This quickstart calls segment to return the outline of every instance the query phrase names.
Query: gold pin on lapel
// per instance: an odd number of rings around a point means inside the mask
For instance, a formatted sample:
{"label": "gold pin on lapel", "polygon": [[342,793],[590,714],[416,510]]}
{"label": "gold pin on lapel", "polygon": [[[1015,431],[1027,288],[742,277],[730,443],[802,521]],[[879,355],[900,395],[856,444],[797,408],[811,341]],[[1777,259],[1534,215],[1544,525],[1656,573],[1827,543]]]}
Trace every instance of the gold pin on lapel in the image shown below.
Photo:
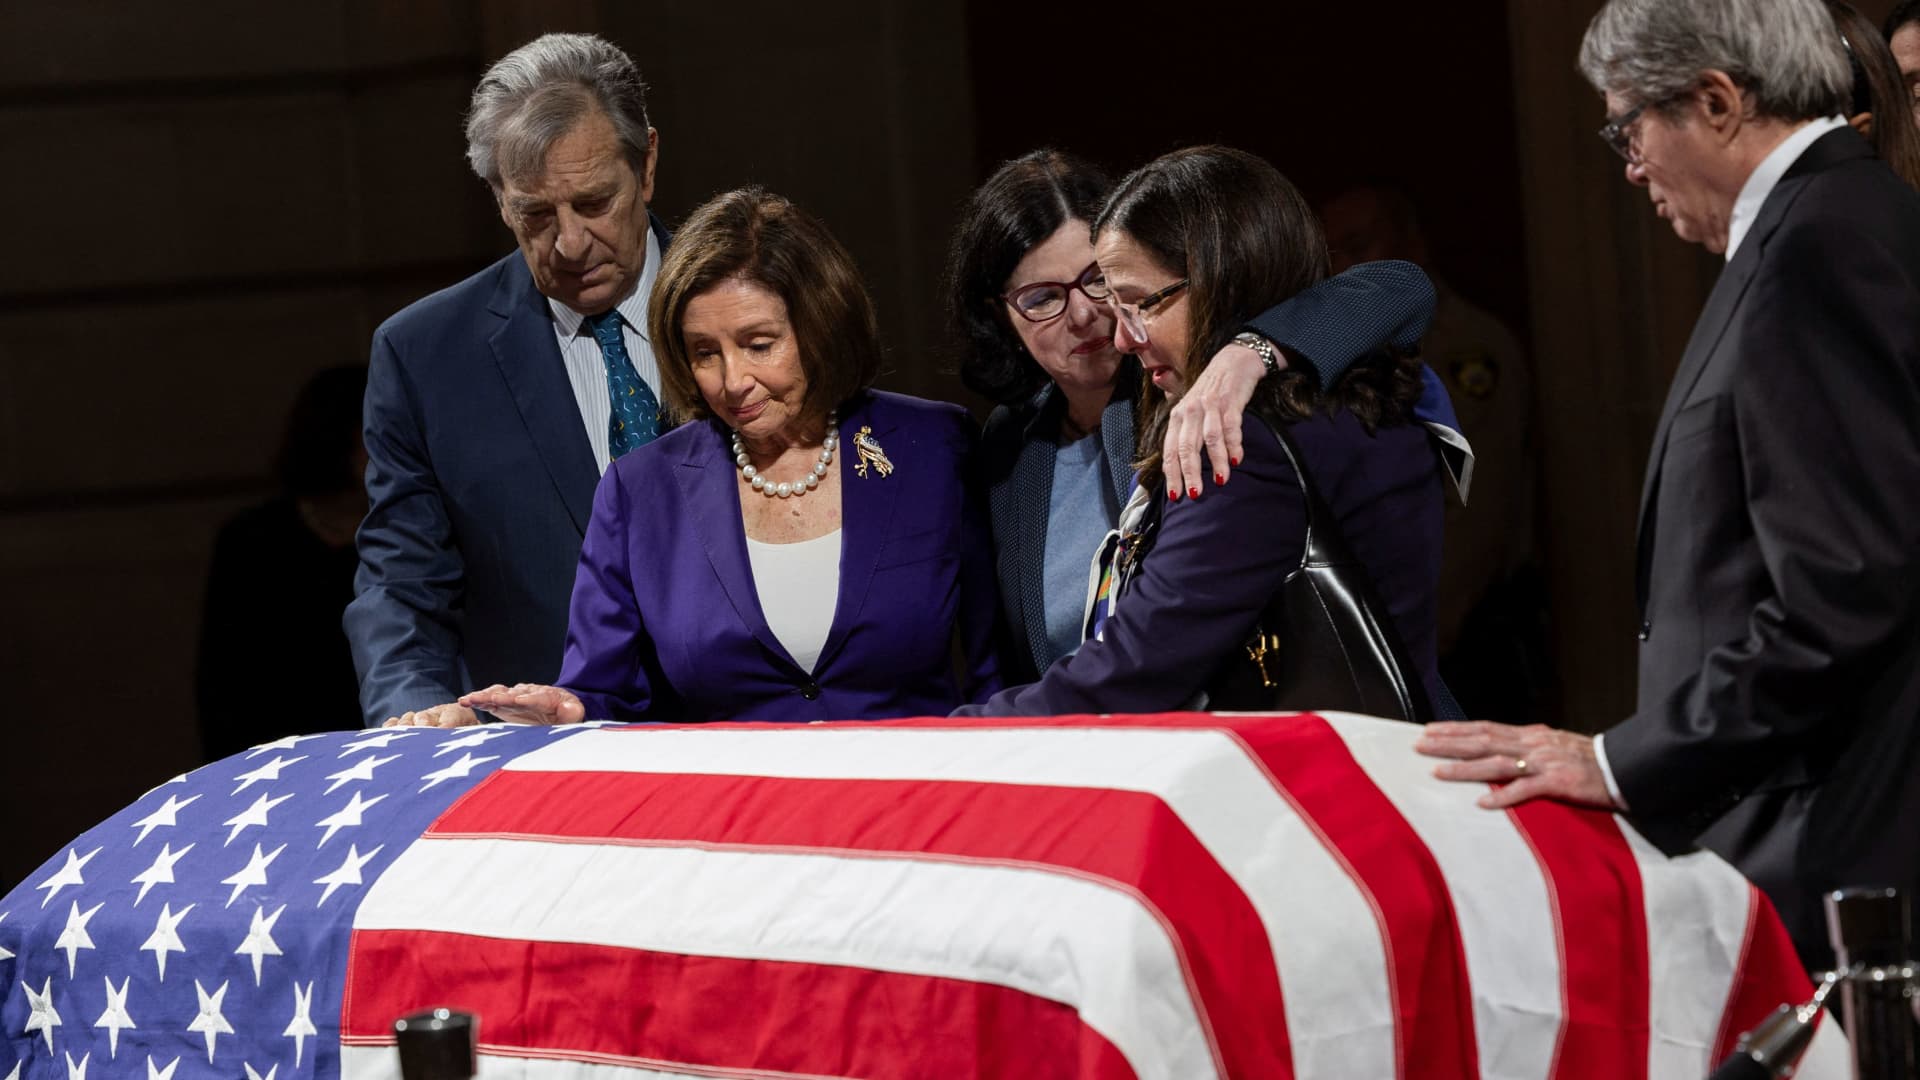
{"label": "gold pin on lapel", "polygon": [[863,425],[853,439],[858,459],[855,472],[862,478],[866,478],[869,465],[873,466],[879,477],[884,478],[894,472],[894,466],[879,443],[873,438],[870,426]]}

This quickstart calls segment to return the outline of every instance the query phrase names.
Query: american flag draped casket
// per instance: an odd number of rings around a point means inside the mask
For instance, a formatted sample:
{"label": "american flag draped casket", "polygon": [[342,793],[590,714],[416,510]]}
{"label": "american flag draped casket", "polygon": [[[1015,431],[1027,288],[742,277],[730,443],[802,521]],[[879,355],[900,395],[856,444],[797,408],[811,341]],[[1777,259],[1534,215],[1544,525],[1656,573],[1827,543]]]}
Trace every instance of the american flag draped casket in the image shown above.
{"label": "american flag draped casket", "polygon": [[[1482,787],[1433,781],[1409,725],[1350,716],[1242,717],[1185,715],[884,723],[392,730],[287,738],[174,779],[78,839],[0,901],[0,1079],[19,1080],[396,1077],[391,1020],[439,1004],[478,1013],[482,1076],[611,1080],[647,1077],[934,1076],[1698,1079],[1773,1007],[1811,992],[1770,906],[1728,866],[1708,854],[1666,859],[1611,815],[1539,803],[1501,814],[1472,806]],[[1824,1023],[1800,1075],[1847,1076],[1843,1039]]]}

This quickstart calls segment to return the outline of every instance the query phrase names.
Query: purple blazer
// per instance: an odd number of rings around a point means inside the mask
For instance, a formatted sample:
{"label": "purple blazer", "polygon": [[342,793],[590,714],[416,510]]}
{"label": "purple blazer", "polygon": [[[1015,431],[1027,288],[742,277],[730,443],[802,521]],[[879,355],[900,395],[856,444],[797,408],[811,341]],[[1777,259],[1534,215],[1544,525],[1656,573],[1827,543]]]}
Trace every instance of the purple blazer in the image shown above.
{"label": "purple blazer", "polygon": [[[1048,668],[1039,681],[996,694],[982,706],[959,709],[961,715],[1025,716],[1155,712],[1186,708],[1248,637],[1268,601],[1302,558],[1305,532],[1304,495],[1273,431],[1250,412],[1243,427],[1246,453],[1227,485],[1165,507],[1157,539],[1141,563],[1137,578],[1098,640],[1090,640]],[[1368,431],[1345,411],[1298,421],[1289,431],[1353,553],[1366,569],[1433,701],[1438,698],[1435,616],[1443,507],[1440,462],[1423,425],[1411,423]]]}
{"label": "purple blazer", "polygon": [[[838,600],[826,645],[813,672],[801,669],[772,634],[763,615],[747,555],[737,474],[723,425],[711,420],[687,424],[616,461],[598,485],[573,590],[560,683],[582,698],[589,719],[815,721],[940,715],[993,693],[1001,685],[991,637],[999,601],[983,492],[973,474],[977,430],[961,408],[873,390],[840,407],[842,546]],[[857,475],[854,434],[866,425],[896,468],[890,476]],[[967,670],[957,673],[952,639],[957,629]]]}

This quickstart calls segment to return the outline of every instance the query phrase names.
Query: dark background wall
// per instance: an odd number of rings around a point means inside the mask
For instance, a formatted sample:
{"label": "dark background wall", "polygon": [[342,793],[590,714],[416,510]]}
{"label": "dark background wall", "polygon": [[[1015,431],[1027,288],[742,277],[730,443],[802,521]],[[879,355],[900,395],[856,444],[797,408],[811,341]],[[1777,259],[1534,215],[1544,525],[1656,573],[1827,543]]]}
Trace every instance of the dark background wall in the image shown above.
{"label": "dark background wall", "polygon": [[[1163,152],[1198,143],[1225,143],[1266,157],[1317,204],[1357,182],[1391,183],[1414,198],[1436,262],[1460,290],[1522,332],[1527,321],[1527,283],[1523,270],[1520,177],[1504,4],[1484,1],[1454,4],[1275,4],[1212,22],[1208,32],[1186,42],[1166,22],[1167,4],[1125,0],[1104,6],[1097,26],[1071,5],[1033,5],[1019,15],[1027,31],[1008,32],[1011,4],[978,3],[968,6],[979,172],[1043,144],[1073,150],[1121,174]],[[1083,43],[1073,64],[1052,64],[1038,81],[1016,75],[1031,66],[1034,41]],[[1132,57],[1104,31],[1124,27],[1138,39]]]}
{"label": "dark background wall", "polygon": [[472,84],[489,61],[545,29],[598,31],[628,48],[647,74],[663,146],[655,208],[671,222],[716,190],[758,181],[820,212],[866,268],[893,352],[890,388],[964,401],[940,327],[937,277],[956,205],[998,161],[1044,143],[1073,149],[1122,171],[1181,144],[1219,140],[1265,155],[1316,198],[1357,180],[1389,179],[1415,196],[1444,275],[1522,334],[1534,366],[1541,495],[1538,536],[1556,614],[1552,642],[1563,681],[1551,720],[1591,731],[1625,712],[1633,694],[1631,543],[1640,472],[1667,378],[1717,268],[1669,234],[1594,135],[1602,109],[1571,67],[1579,36],[1598,0],[1268,6],[1265,11],[1118,0],[1093,9],[992,0],[620,3],[615,0],[310,0],[291,6],[216,0],[13,0],[0,6],[0,231],[9,257],[0,262],[0,678],[10,709],[0,804],[0,888],[12,884],[67,839],[165,778],[198,763],[190,672],[208,545],[221,519],[268,493],[267,463],[293,392],[316,369],[364,359],[373,326],[405,303],[498,257],[511,241],[463,159],[459,117]]}

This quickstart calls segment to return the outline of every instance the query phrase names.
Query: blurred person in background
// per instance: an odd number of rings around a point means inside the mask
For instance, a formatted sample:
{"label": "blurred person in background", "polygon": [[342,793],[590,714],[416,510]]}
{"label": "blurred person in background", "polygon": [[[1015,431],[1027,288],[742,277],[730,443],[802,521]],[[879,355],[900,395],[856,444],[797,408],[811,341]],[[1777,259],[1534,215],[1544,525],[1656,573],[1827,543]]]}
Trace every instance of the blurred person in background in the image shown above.
{"label": "blurred person in background", "polygon": [[1903,0],[1890,13],[1883,26],[1883,36],[1896,60],[1897,66],[1908,94],[1912,113],[1916,123],[1920,125],[1920,0]]}
{"label": "blurred person in background", "polygon": [[1422,360],[1444,381],[1463,433],[1476,452],[1470,501],[1450,496],[1446,505],[1437,638],[1442,676],[1468,716],[1521,723],[1537,714],[1550,686],[1544,584],[1532,560],[1534,463],[1531,446],[1531,371],[1515,334],[1497,317],[1460,294],[1435,267],[1412,201],[1403,191],[1385,184],[1367,184],[1344,190],[1321,206],[1334,270],[1380,259],[1405,260],[1421,267],[1432,280],[1437,299],[1432,323],[1417,344]]}
{"label": "blurred person in background", "polygon": [[[286,421],[273,470],[280,494],[229,519],[217,534],[207,580],[195,676],[203,756],[212,761],[280,736],[359,727],[356,678],[340,615],[352,597],[355,567],[354,535],[368,508],[363,479],[367,460],[360,433],[360,410],[368,376],[364,365],[323,370],[302,387]],[[285,688],[298,685],[305,692],[288,695]]]}
{"label": "blurred person in background", "polygon": [[1848,52],[1852,77],[1852,92],[1848,112],[1848,121],[1870,141],[1877,153],[1911,186],[1920,191],[1920,110],[1920,101],[1916,101],[1896,59],[1870,21],[1845,0],[1828,0],[1828,6]]}

